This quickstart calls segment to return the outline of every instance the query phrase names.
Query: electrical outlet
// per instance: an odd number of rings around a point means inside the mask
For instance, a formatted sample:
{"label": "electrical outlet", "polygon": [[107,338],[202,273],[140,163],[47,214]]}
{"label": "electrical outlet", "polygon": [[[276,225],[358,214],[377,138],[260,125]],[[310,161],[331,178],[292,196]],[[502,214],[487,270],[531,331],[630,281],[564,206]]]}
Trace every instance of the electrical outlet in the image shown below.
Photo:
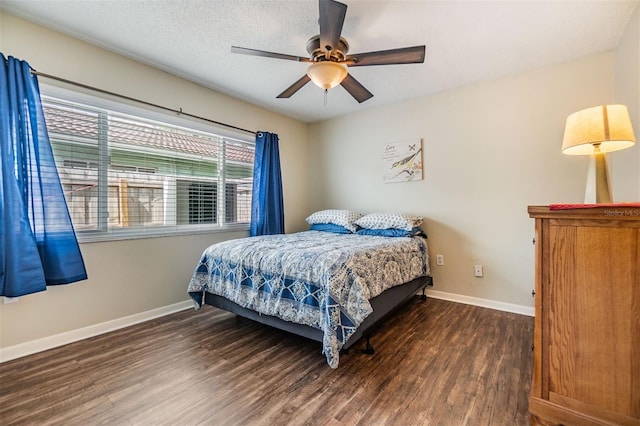
{"label": "electrical outlet", "polygon": [[440,255],[436,255],[436,265],[441,266],[445,265],[444,264],[444,256],[439,254]]}
{"label": "electrical outlet", "polygon": [[474,265],[474,276],[477,277],[483,277],[483,266],[481,265]]}

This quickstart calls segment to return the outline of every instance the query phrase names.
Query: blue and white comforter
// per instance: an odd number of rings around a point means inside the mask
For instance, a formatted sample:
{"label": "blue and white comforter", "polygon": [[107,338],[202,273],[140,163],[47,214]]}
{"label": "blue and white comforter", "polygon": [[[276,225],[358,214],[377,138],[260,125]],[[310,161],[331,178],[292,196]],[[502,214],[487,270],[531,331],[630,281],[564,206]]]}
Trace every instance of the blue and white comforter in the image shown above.
{"label": "blue and white comforter", "polygon": [[316,231],[305,231],[300,233],[252,237],[214,244],[205,250],[190,281],[188,291],[197,309],[201,307],[203,292],[208,292],[222,296],[246,308],[289,321],[309,325],[324,332],[323,350],[332,369],[338,366],[339,350],[372,310],[369,300],[389,288],[429,274],[427,243],[424,237],[384,237],[349,234],[338,234]]}

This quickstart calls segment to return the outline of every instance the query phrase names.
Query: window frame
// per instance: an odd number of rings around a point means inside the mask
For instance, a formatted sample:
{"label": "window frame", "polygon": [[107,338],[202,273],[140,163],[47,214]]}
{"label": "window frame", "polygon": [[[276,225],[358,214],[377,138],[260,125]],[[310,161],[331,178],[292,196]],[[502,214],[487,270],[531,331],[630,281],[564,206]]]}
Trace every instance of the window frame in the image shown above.
{"label": "window frame", "polygon": [[[111,96],[107,98],[88,93],[84,91],[72,90],[57,86],[40,84],[42,101],[55,100],[73,103],[92,108],[109,110],[119,114],[124,114],[138,117],[143,120],[149,120],[198,132],[204,132],[219,137],[222,141],[223,148],[230,142],[255,147],[255,140],[250,134],[225,128],[194,118],[157,110],[128,100]],[[181,224],[157,226],[146,226],[130,228],[119,228],[87,230],[75,229],[78,242],[83,243],[164,237],[209,233],[248,231],[250,227],[250,223],[225,223],[226,213],[222,223],[198,224]],[[226,188],[225,176],[223,171],[226,166],[226,150],[221,149],[222,154],[219,175],[217,179],[212,179],[207,182],[215,182],[220,187]],[[218,191],[218,203],[228,204],[224,191]],[[98,198],[98,210],[106,208],[107,199],[103,200],[106,206],[100,207],[100,198]],[[101,144],[98,149],[108,150],[108,144]],[[98,173],[104,173],[106,178],[107,169],[103,167],[104,171],[98,168]],[[184,180],[189,178],[176,176],[175,181]],[[194,182],[205,182],[194,177]]]}

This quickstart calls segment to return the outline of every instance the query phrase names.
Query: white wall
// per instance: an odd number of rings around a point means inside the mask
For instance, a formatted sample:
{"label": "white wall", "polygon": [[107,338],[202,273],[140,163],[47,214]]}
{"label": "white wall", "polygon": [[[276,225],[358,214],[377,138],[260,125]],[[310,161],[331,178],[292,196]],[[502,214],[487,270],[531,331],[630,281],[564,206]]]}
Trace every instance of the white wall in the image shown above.
{"label": "white wall", "polygon": [[[252,130],[265,130],[279,134],[285,205],[285,225],[288,232],[302,230],[308,211],[308,126],[304,124],[269,111],[232,98],[105,50],[6,14],[0,14],[0,51],[26,61],[39,71],[173,108],[180,107],[187,112]],[[22,297],[15,303],[3,305],[0,301],[0,349],[141,313],[187,300],[186,289],[190,276],[203,249],[214,242],[246,236],[247,232],[224,233],[99,243],[80,244],[89,274],[89,280],[65,286],[51,287],[45,292]]]}
{"label": "white wall", "polygon": [[[534,286],[533,220],[528,217],[527,206],[553,203],[582,202],[587,168],[587,158],[562,155],[560,151],[566,116],[585,107],[613,101],[614,53],[606,53],[581,60],[385,107],[378,108],[312,125],[312,210],[327,208],[351,208],[364,212],[383,210],[404,212],[424,216],[432,254],[444,254],[445,266],[432,266],[436,290],[530,307],[534,305],[531,293]],[[387,184],[382,183],[381,157],[384,144],[421,137],[424,150],[424,181]],[[474,278],[473,264],[484,264],[484,278]]]}

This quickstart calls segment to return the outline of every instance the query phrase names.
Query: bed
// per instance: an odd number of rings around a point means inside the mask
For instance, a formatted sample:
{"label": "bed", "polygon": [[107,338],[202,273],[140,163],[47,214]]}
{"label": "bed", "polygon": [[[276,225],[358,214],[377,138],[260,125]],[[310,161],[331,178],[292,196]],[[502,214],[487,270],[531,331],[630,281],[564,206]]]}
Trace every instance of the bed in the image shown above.
{"label": "bed", "polygon": [[190,281],[188,291],[197,310],[205,304],[217,307],[256,321],[313,339],[322,343],[324,353],[331,368],[338,368],[340,350],[346,350],[362,337],[367,337],[367,349],[371,350],[368,333],[383,318],[422,289],[431,284],[426,235],[413,225],[406,233],[358,233],[355,226],[342,232],[337,232],[334,224],[312,224],[310,231],[287,234],[251,237],[227,241],[213,245],[204,250]]}

